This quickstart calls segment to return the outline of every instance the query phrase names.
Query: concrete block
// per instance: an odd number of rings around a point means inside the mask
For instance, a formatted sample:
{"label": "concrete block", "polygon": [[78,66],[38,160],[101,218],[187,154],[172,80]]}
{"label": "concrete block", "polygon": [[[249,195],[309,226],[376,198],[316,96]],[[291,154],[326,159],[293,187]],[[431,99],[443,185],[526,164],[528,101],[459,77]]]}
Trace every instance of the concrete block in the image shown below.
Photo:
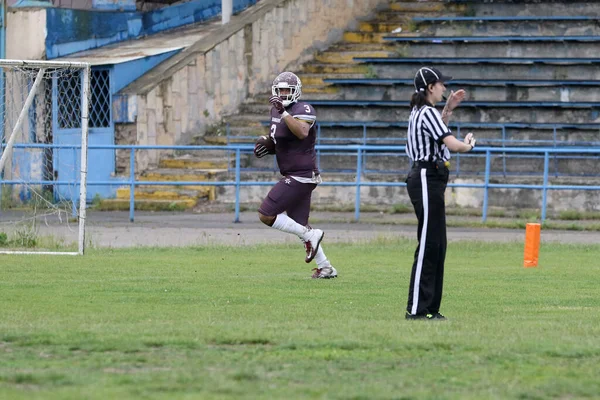
{"label": "concrete block", "polygon": [[148,138],[148,144],[153,145],[151,144],[156,144],[157,128],[156,119],[157,121],[156,115],[156,111],[149,108],[148,113],[148,122],[147,126],[148,128],[147,132]]}

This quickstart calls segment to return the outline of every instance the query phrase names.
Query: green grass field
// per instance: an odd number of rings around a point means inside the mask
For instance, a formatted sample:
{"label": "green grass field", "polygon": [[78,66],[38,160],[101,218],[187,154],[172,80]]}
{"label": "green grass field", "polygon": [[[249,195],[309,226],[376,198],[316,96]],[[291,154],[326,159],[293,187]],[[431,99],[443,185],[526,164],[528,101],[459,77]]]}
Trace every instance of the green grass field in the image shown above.
{"label": "green grass field", "polygon": [[94,250],[84,257],[1,256],[0,281],[0,399],[195,399],[565,399],[600,398],[600,333],[599,246],[543,244],[540,255],[540,268],[522,268],[523,244],[450,242],[442,310],[449,321],[407,321],[403,318],[415,241],[381,241],[360,245],[327,244],[326,251],[341,275],[337,280],[311,280],[301,246],[222,247],[174,249]]}

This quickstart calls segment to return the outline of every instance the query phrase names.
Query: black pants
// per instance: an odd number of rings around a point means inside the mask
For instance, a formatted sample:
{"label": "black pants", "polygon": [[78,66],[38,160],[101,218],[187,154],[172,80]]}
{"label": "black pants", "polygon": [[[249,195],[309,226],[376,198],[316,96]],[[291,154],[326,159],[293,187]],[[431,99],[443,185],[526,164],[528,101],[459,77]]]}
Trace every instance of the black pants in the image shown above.
{"label": "black pants", "polygon": [[446,226],[445,203],[444,195],[448,180],[449,171],[443,164],[439,165],[434,163],[421,163],[412,168],[406,181],[408,193],[418,219],[418,245],[415,252],[408,295],[407,310],[409,314],[423,314],[439,312],[443,289],[444,265],[447,245]]}

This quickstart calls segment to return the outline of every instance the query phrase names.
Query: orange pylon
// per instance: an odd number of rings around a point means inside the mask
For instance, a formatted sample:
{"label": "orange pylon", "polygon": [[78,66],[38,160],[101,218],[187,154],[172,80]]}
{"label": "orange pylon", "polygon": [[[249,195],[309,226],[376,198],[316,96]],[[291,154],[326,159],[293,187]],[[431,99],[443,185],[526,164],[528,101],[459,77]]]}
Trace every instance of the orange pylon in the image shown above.
{"label": "orange pylon", "polygon": [[540,243],[541,229],[541,224],[537,223],[527,223],[526,226],[525,242],[524,255],[524,267],[537,267],[538,263]]}

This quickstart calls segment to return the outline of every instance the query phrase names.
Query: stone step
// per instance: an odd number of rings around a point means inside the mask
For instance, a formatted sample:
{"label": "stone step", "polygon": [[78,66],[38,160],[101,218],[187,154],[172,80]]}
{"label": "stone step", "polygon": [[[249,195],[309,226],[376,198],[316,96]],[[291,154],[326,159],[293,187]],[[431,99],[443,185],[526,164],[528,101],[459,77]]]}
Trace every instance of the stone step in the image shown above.
{"label": "stone step", "polygon": [[[539,107],[523,105],[519,106],[504,106],[501,101],[497,104],[474,107],[467,102],[461,105],[460,112],[455,112],[453,120],[463,122],[492,122],[551,123],[588,123],[600,121],[597,109],[588,107],[574,108],[561,103],[561,107]],[[333,105],[321,104],[318,100],[304,99],[315,107],[320,121],[404,121],[408,120],[410,112],[408,105],[402,104],[378,104],[374,102],[367,104],[337,104]],[[245,104],[241,110],[246,114],[268,115],[263,104]]]}
{"label": "stone step", "polygon": [[[134,209],[141,211],[183,211],[191,209],[196,206],[197,202],[194,200],[134,200]],[[103,199],[97,207],[98,210],[105,211],[128,211],[130,208],[130,204],[129,200],[119,199]]]}
{"label": "stone step", "polygon": [[196,172],[196,170],[191,170],[186,172],[179,169],[162,168],[147,171],[141,176],[135,178],[140,181],[205,181],[214,180],[218,173],[219,172]]}
{"label": "stone step", "polygon": [[[461,36],[483,36],[487,37],[500,36],[593,36],[600,35],[600,28],[596,20],[582,21],[483,21],[449,21],[417,22],[404,18],[397,21],[376,22],[369,26],[364,22],[360,24],[358,31],[346,31],[343,35],[343,40],[348,43],[370,44],[387,42],[382,38],[386,36],[440,36],[444,37]],[[367,28],[362,31],[362,27]]]}
{"label": "stone step", "polygon": [[420,14],[425,13],[441,13],[445,12],[460,13],[466,12],[468,8],[467,4],[449,3],[439,1],[417,2],[411,1],[398,1],[390,3],[390,10],[397,12],[412,13],[416,13]]}
{"label": "stone step", "polygon": [[189,169],[208,170],[226,170],[230,163],[225,157],[220,161],[212,160],[208,160],[196,157],[180,157],[178,158],[164,158],[159,161],[159,168]]}
{"label": "stone step", "polygon": [[[456,90],[460,88],[467,90],[467,100],[476,101],[584,101],[600,102],[600,80],[597,87],[586,84],[578,86],[572,85],[557,85],[553,86],[549,83],[539,86],[503,85],[495,86],[482,82],[486,86],[468,85],[458,82],[451,81],[446,85],[449,89]],[[411,98],[414,93],[414,87],[411,79],[406,82],[390,84],[384,82],[380,83],[362,84],[353,83],[343,84],[337,84],[330,86],[311,86],[309,90],[303,92],[308,98],[322,100],[406,100]]]}
{"label": "stone step", "polygon": [[328,51],[316,54],[314,58],[315,63],[347,64],[354,64],[354,57],[395,57],[399,55],[391,51],[367,51],[357,50],[355,51]]}
{"label": "stone step", "polygon": [[[475,56],[480,57],[527,57],[580,58],[595,56],[600,40],[596,42],[561,42],[557,40],[556,42],[499,42],[485,43],[458,41],[434,43],[424,42],[397,42],[398,46],[396,53],[403,57],[430,57],[434,55],[438,57],[471,57]],[[340,53],[325,53],[316,61],[325,62],[342,62],[334,60],[349,60],[354,52],[342,52]]]}
{"label": "stone step", "polygon": [[544,1],[542,5],[539,1],[520,2],[506,1],[499,1],[497,0],[492,3],[469,2],[469,14],[476,16],[583,16],[598,17],[598,12],[597,3],[594,1],[557,1],[559,2]]}
{"label": "stone step", "polygon": [[[303,72],[299,72],[297,75],[301,80],[303,87],[303,92],[305,87],[315,85],[324,85],[323,79],[331,77],[333,73],[325,72],[311,73]],[[364,77],[364,73],[357,73],[355,74],[335,74],[334,76],[339,79],[359,79]]]}
{"label": "stone step", "polygon": [[[261,124],[261,120],[262,121],[269,118],[269,113],[267,110],[266,114],[261,107],[261,111],[257,113],[245,113],[240,111],[240,113],[226,117],[225,120],[231,127],[239,126],[243,126],[254,130],[258,133],[259,132],[264,132],[267,128]],[[261,133],[256,136],[264,134],[265,133]]]}
{"label": "stone step", "polygon": [[[372,43],[359,43],[343,42],[315,55],[314,59],[315,63],[352,64],[355,58],[428,58],[432,57],[449,58],[466,58],[470,57],[485,58],[503,57],[514,58],[534,57],[559,59],[596,57],[594,50],[599,45],[600,41],[586,42],[537,41],[515,41],[481,42],[477,41],[475,36],[470,42],[465,35],[457,39],[448,40],[436,39],[426,40],[429,36],[416,36],[404,37],[397,35],[385,36],[407,40],[405,41],[387,40],[382,42]],[[414,37],[416,41],[409,41]],[[432,40],[439,40],[439,42],[432,42]]]}
{"label": "stone step", "polygon": [[[193,188],[186,188],[177,186],[157,186],[149,185],[136,187],[134,194],[134,198],[140,200],[167,200],[171,201],[180,200],[185,200],[189,201],[204,198],[210,200],[215,200],[215,186],[196,186]],[[129,187],[122,187],[117,189],[116,198],[124,200],[130,198],[130,194],[131,192]]]}
{"label": "stone step", "polygon": [[350,64],[346,63],[322,63],[314,62],[306,64],[300,67],[299,74],[301,80],[303,75],[310,74],[326,74],[330,75],[334,74],[339,77],[362,77],[369,72],[369,66],[365,64],[358,64],[353,61]]}
{"label": "stone step", "polygon": [[423,65],[433,65],[439,68],[444,74],[452,76],[457,79],[487,79],[491,77],[495,79],[549,79],[572,80],[581,79],[600,80],[600,70],[595,63],[577,63],[561,65],[560,64],[538,63],[514,64],[487,62],[480,64],[475,64],[468,61],[453,63],[448,63],[449,58],[444,60],[447,62],[426,61],[425,64],[416,60],[412,62],[392,63],[372,63],[363,65],[370,70],[369,78],[390,79],[408,79],[413,78],[416,71]]}
{"label": "stone step", "polygon": [[427,22],[416,22],[416,30],[422,35],[445,36],[461,35],[468,31],[468,35],[481,36],[511,36],[515,35],[528,36],[571,36],[600,35],[600,27],[597,23],[597,20],[577,21],[570,21],[566,20],[560,21],[461,21],[443,22],[439,21]]}

